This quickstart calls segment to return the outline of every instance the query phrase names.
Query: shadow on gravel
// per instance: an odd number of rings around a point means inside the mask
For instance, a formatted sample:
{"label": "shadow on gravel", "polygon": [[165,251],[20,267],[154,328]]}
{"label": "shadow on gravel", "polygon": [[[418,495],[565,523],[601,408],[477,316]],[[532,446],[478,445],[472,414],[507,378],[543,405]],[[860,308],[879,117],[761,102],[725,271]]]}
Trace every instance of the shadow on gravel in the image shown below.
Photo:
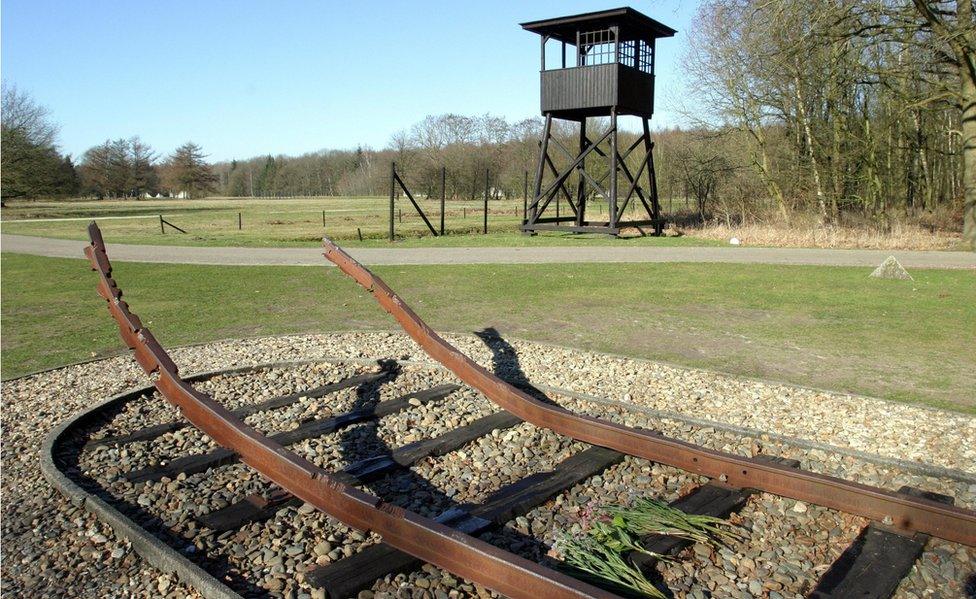
{"label": "shadow on gravel", "polygon": [[[517,353],[513,346],[503,338],[495,328],[490,327],[474,332],[492,352],[492,366],[496,375],[535,398],[547,403],[558,405],[531,383],[521,366]],[[542,562],[549,567],[565,571],[576,577],[626,598],[638,598],[644,596],[635,593],[629,589],[601,580],[592,580],[584,573],[573,573],[571,568],[560,565],[561,563],[551,558],[543,557]],[[643,572],[653,584],[668,598],[675,596],[663,579],[658,571]],[[506,527],[505,532],[516,532]]]}
{"label": "shadow on gravel", "polygon": [[482,330],[474,332],[475,336],[479,337],[492,352],[492,370],[497,376],[536,399],[543,402],[556,405],[547,395],[532,384],[529,380],[522,368],[516,351],[500,334],[494,327],[488,327]]}
{"label": "shadow on gravel", "polygon": [[[372,492],[384,500],[429,518],[435,518],[448,510],[471,508],[473,504],[460,502],[452,498],[454,493],[448,494],[410,468],[400,468],[393,472],[367,483]],[[389,446],[378,434],[379,421],[373,421],[346,431],[342,435],[342,449],[348,463],[369,457],[391,454],[395,448]],[[480,536],[493,535],[491,542],[528,558],[538,560],[548,551],[548,546],[534,538],[520,533],[507,527],[499,527]],[[352,410],[357,410],[373,406],[379,398],[365,394],[358,399]],[[414,572],[414,567],[403,571],[394,571],[391,575]],[[505,543],[499,543],[498,538],[503,538]],[[396,395],[409,391],[405,389]]]}

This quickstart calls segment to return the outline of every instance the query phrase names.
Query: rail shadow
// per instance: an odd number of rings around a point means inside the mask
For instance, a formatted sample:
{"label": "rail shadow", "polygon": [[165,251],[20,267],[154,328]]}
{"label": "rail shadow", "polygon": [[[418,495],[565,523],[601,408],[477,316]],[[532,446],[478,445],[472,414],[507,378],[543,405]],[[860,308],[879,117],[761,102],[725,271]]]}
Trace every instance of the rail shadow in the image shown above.
{"label": "rail shadow", "polygon": [[[469,509],[476,504],[455,500],[456,493],[448,494],[412,469],[405,466],[369,482],[367,486],[383,500],[426,517],[435,518],[443,513],[456,508]],[[377,432],[382,421],[374,420],[342,432],[341,442],[342,454],[348,462],[375,456],[391,454],[395,448],[386,443]],[[491,535],[497,540],[500,531],[505,530],[504,541],[509,550],[530,558],[544,555],[549,547],[535,538],[504,527],[497,527],[479,536]],[[363,394],[351,410],[365,409],[374,406],[379,397]],[[404,572],[416,571],[411,568]]]}
{"label": "rail shadow", "polygon": [[532,384],[522,368],[517,352],[511,344],[504,339],[495,327],[488,327],[478,331],[474,331],[474,335],[481,339],[492,353],[492,371],[500,378],[538,400],[548,404],[557,405],[551,398]]}
{"label": "rail shadow", "polygon": [[[489,327],[473,333],[482,340],[492,353],[492,367],[496,375],[537,399],[556,405],[547,395],[532,384],[523,369],[516,350],[494,327]],[[638,598],[642,596],[627,588],[615,585],[604,580],[594,580],[583,572],[575,571],[556,560],[547,556],[543,561],[545,565],[565,572],[626,598]],[[660,573],[656,571],[644,573],[652,584],[668,598],[674,597],[673,591],[666,585]],[[511,530],[506,526],[505,531]]]}

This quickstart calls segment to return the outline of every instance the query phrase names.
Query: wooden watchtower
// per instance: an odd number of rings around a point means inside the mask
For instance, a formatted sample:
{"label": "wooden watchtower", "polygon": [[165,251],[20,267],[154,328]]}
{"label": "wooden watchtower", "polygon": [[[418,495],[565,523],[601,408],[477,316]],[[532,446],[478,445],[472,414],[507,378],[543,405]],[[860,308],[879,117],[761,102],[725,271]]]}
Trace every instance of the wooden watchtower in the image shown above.
{"label": "wooden watchtower", "polygon": [[[534,182],[534,195],[528,207],[522,229],[525,233],[546,230],[605,233],[617,236],[623,228],[650,226],[659,234],[663,226],[658,201],[649,127],[654,105],[655,40],[675,35],[674,30],[629,7],[609,10],[523,23],[522,28],[541,35],[541,108],[545,123],[540,155]],[[571,151],[551,135],[553,118],[579,122],[579,145]],[[618,146],[618,118],[624,115],[637,116],[642,122],[642,135],[622,151]],[[587,218],[587,186],[607,201],[607,218],[596,221]],[[587,118],[609,116],[609,128],[592,141],[587,135]],[[548,66],[546,52],[550,41],[560,43],[560,53],[556,69]],[[559,196],[566,201],[572,213],[551,216],[553,200]],[[624,213],[631,201],[640,201],[640,217],[626,222]],[[549,152],[554,148],[569,162],[564,171],[558,171]],[[642,148],[643,155],[635,168],[628,167],[628,160],[637,148]],[[576,190],[570,189],[569,180],[575,172],[577,181]],[[639,183],[645,174],[646,188]],[[547,181],[546,171],[553,177]]]}

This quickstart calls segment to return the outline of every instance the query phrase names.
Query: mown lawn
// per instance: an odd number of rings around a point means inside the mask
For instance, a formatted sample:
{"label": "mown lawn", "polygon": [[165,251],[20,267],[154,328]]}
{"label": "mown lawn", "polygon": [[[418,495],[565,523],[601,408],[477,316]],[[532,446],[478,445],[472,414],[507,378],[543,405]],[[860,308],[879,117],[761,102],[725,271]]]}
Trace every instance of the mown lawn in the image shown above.
{"label": "mown lawn", "polygon": [[[43,202],[13,202],[3,210],[0,228],[2,233],[85,240],[88,219],[96,219],[105,235],[116,243],[166,245],[267,247],[314,246],[325,233],[351,247],[389,247],[388,235],[389,209],[388,198],[365,198],[151,200]],[[483,235],[483,205],[481,201],[452,201],[447,203],[445,218],[445,236],[434,238],[406,198],[397,202],[395,230],[398,247],[449,247],[571,245],[715,245],[719,242],[688,237],[636,237],[632,239],[615,239],[602,235],[576,235],[549,232],[530,238],[518,232],[522,207],[522,200],[501,200],[489,202],[489,235]],[[440,202],[420,199],[420,204],[434,227],[439,230]],[[169,227],[160,230],[159,215],[187,232],[182,234]],[[598,203],[593,206],[593,217],[597,219],[605,208]]]}
{"label": "mown lawn", "polygon": [[[976,413],[976,354],[971,350],[976,323],[976,277],[965,271],[917,270],[914,282],[869,279],[867,268],[706,264],[583,264],[547,265],[392,266],[374,268],[437,330],[473,331],[490,325],[512,336],[893,399]],[[323,267],[234,267],[118,264],[114,272],[133,308],[166,346],[248,335],[366,329],[395,329],[395,324],[368,295],[334,269]],[[119,351],[122,345],[102,301],[94,292],[95,276],[82,260],[44,258],[3,253],[2,264],[2,376],[6,379],[37,369]]]}

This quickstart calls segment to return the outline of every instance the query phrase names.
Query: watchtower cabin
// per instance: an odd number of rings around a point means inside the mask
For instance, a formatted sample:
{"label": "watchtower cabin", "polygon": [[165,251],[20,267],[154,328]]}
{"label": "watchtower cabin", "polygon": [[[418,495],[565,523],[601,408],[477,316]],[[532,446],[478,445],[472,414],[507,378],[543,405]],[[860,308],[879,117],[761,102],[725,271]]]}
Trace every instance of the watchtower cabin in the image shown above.
{"label": "watchtower cabin", "polygon": [[[658,200],[649,127],[654,105],[654,76],[656,39],[674,36],[674,30],[631,8],[609,10],[523,23],[522,28],[541,35],[541,109],[545,122],[534,186],[534,195],[527,209],[522,229],[525,233],[546,230],[618,234],[626,227],[652,227],[659,235],[663,226]],[[618,118],[625,115],[639,117],[643,130],[638,138],[621,152],[618,146]],[[553,119],[579,122],[579,144],[571,150],[552,135]],[[587,218],[587,198],[593,194],[604,198],[607,204],[606,216],[597,221]],[[609,117],[609,129],[601,127],[592,140],[587,131],[587,118]],[[637,218],[625,220],[625,212],[632,201],[640,203]],[[553,149],[569,164],[561,172],[550,154]],[[569,213],[553,214],[562,199],[569,208]],[[572,190],[569,180],[575,172],[577,186]],[[640,161],[628,160],[636,150]],[[558,48],[558,55],[551,54],[554,45]],[[646,176],[646,188],[639,183]]]}

